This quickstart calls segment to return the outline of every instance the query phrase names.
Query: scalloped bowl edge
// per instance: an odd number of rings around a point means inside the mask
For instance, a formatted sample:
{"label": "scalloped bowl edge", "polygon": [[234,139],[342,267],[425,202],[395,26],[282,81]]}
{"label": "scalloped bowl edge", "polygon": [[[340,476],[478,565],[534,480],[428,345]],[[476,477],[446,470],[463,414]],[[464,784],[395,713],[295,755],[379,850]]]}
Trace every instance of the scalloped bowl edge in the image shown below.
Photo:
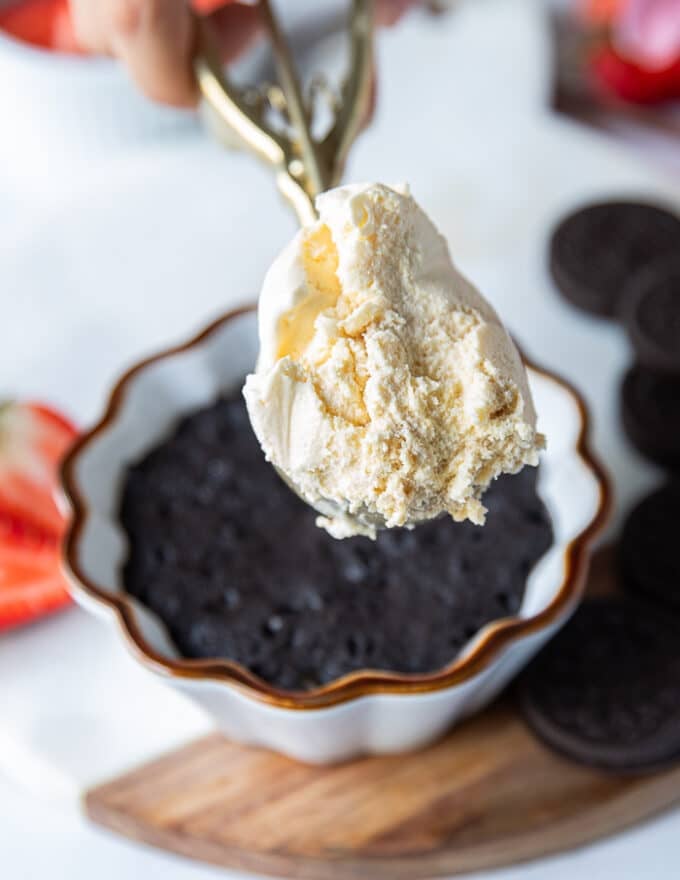
{"label": "scalloped bowl edge", "polygon": [[552,517],[556,541],[530,574],[520,615],[495,621],[483,628],[445,669],[424,676],[361,670],[310,691],[290,693],[267,684],[239,664],[224,660],[185,660],[179,657],[158,618],[123,592],[119,571],[127,549],[118,520],[120,491],[126,467],[165,436],[179,417],[213,400],[221,392],[233,389],[254,363],[257,348],[254,310],[248,307],[223,315],[190,341],[146,359],[127,371],[114,387],[101,421],[79,439],[62,466],[62,484],[71,522],[64,543],[64,565],[74,599],[88,610],[110,618],[139,662],[198,703],[213,716],[221,730],[233,740],[264,746],[306,762],[333,762],[368,753],[388,753],[417,748],[439,736],[458,721],[487,705],[560,627],[576,607],[584,585],[592,542],[605,525],[610,503],[609,483],[588,445],[589,419],[582,397],[564,380],[527,362],[541,428],[550,440],[541,465],[538,489]]}

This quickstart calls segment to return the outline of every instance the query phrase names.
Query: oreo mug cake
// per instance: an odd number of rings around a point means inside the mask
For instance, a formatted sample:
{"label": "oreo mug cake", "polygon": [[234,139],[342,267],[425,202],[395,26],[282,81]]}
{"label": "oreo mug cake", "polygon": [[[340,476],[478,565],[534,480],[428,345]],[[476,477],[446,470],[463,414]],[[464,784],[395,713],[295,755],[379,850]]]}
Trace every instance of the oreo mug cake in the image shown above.
{"label": "oreo mug cake", "polygon": [[175,432],[128,471],[120,514],[131,547],[124,571],[125,588],[160,617],[183,656],[194,658],[227,658],[238,661],[267,682],[288,689],[305,689],[324,684],[353,670],[368,668],[417,673],[434,671],[447,665],[474,634],[491,621],[518,613],[529,572],[552,542],[550,518],[536,492],[534,468],[498,480],[484,496],[489,512],[485,527],[440,518],[413,529],[382,530],[375,542],[361,536],[338,541],[315,526],[315,513],[289,489],[265,459],[250,426],[242,396],[236,394],[183,419]]}
{"label": "oreo mug cake", "polygon": [[237,395],[187,417],[175,433],[129,472],[121,513],[131,546],[125,573],[126,589],[158,614],[185,657],[233,659],[270,684],[289,689],[316,688],[359,668],[423,674],[444,668],[486,623],[518,613],[529,571],[552,542],[549,518],[535,491],[535,472],[519,473],[525,465],[536,465],[542,445],[525,369],[515,345],[492,308],[453,265],[445,241],[406,189],[369,184],[335,188],[317,198],[318,220],[301,230],[268,271],[259,303],[260,351],[256,367],[244,385],[245,407]]}

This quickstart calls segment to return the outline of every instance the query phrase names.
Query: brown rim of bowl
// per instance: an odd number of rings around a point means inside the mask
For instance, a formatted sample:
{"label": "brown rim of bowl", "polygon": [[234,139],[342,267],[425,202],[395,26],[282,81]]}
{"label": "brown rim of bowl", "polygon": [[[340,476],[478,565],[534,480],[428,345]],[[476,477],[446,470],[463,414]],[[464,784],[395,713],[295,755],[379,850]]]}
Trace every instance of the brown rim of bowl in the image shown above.
{"label": "brown rim of bowl", "polygon": [[253,311],[252,305],[225,313],[189,341],[143,360],[124,373],[111,392],[104,414],[96,425],[77,440],[61,467],[62,486],[71,509],[71,520],[64,542],[64,561],[73,592],[81,592],[113,613],[132,653],[150,669],[163,675],[182,679],[220,681],[236,687],[252,698],[281,708],[303,710],[326,708],[372,694],[417,694],[442,690],[471,678],[487,666],[500,651],[514,641],[537,632],[557,621],[563,612],[580,598],[584,586],[590,544],[605,524],[610,507],[611,492],[608,477],[588,446],[589,416],[585,402],[571,384],[525,359],[528,366],[568,391],[576,403],[581,419],[577,448],[578,455],[597,479],[599,490],[597,509],[590,522],[566,547],[563,581],[552,602],[538,614],[529,618],[509,617],[493,622],[482,629],[472,649],[439,671],[426,674],[402,674],[387,671],[359,670],[336,679],[326,685],[307,691],[288,691],[269,684],[236,662],[222,659],[171,660],[164,658],[148,645],[138,627],[128,597],[115,595],[85,576],[79,561],[79,548],[89,511],[76,479],[76,466],[80,453],[114,421],[124,402],[128,386],[140,372],[153,363],[186,351],[202,343],[231,320]]}

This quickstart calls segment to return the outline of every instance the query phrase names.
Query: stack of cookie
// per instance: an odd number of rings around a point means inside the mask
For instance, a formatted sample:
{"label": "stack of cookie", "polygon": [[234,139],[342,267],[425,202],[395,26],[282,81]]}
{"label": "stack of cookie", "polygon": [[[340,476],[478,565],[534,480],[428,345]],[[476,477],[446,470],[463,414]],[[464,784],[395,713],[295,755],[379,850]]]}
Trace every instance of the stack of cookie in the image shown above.
{"label": "stack of cookie", "polygon": [[629,439],[641,453],[670,472],[668,483],[639,502],[626,521],[618,548],[620,582],[628,596],[584,602],[564,629],[533,662],[519,685],[520,702],[527,722],[545,742],[575,760],[620,773],[650,771],[680,759],[680,546],[680,405],[680,217],[653,205],[621,201],[593,204],[570,215],[557,226],[550,243],[550,271],[560,291],[570,303],[597,315],[620,319],[626,330],[636,359],[623,380],[621,401],[622,421]]}
{"label": "stack of cookie", "polygon": [[632,281],[625,298],[623,317],[637,361],[628,371],[622,384],[622,420],[629,438],[640,452],[656,463],[673,471],[680,471],[680,239],[674,257],[654,263]]}
{"label": "stack of cookie", "polygon": [[570,303],[593,314],[621,320],[627,332],[637,359],[626,375],[622,387],[622,421],[630,440],[640,452],[656,463],[673,470],[680,470],[680,217],[669,211],[653,205],[635,202],[613,201],[593,204],[571,214],[559,223],[550,242],[550,271],[559,290]]}

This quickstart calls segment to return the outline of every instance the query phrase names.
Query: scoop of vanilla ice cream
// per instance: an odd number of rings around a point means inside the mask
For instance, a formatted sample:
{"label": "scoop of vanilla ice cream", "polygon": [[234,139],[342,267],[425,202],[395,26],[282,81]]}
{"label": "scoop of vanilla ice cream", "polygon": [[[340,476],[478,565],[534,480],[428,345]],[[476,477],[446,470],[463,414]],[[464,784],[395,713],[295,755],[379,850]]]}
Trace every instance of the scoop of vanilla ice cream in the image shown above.
{"label": "scoop of vanilla ice cream", "polygon": [[306,501],[327,515],[317,521],[337,538],[359,533],[375,537],[375,521],[390,527],[412,525],[447,512],[456,520],[469,519],[482,525],[486,511],[480,499],[487,485],[500,474],[536,464],[543,439],[536,431],[536,417],[521,357],[492,307],[453,265],[445,241],[406,189],[374,184],[344,186],[325,193],[317,199],[319,221],[301,230],[275,261],[266,275],[259,303],[260,353],[255,373],[247,377],[244,392],[252,425],[268,460],[284,473]]}

